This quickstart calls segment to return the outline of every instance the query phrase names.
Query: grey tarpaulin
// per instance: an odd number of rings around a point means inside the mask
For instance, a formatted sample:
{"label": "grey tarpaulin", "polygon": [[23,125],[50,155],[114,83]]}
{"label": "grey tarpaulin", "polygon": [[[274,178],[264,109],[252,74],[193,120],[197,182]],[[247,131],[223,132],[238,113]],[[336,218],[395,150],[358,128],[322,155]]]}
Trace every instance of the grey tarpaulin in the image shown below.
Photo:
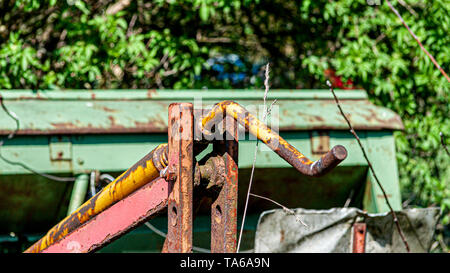
{"label": "grey tarpaulin", "polygon": [[[296,215],[290,214],[281,209],[277,209],[263,212],[259,219],[255,236],[255,252],[305,252],[328,253],[332,252],[345,253],[352,252],[352,227],[355,222],[365,222],[367,227],[365,252],[376,253],[407,252],[399,235],[390,213],[368,214],[356,208],[334,208],[327,210],[317,210],[295,209]],[[423,209],[407,209],[396,212],[401,227],[412,252],[429,252],[436,225],[440,215],[440,208],[425,208]],[[306,228],[296,217],[300,218],[307,226]]]}

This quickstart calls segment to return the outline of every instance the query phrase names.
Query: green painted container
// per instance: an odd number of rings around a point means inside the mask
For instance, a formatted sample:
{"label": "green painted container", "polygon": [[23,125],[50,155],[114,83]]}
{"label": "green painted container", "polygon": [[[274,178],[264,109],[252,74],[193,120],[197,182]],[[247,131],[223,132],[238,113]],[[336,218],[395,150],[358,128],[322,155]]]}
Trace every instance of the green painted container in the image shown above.
{"label": "green painted container", "polygon": [[[263,91],[247,90],[78,90],[53,91],[4,90],[0,93],[7,108],[20,119],[20,127],[15,137],[7,140],[0,149],[1,155],[11,161],[20,162],[40,172],[63,176],[78,176],[95,171],[118,175],[158,145],[167,142],[167,113],[169,104],[175,102],[193,102],[195,108],[209,109],[215,103],[225,100],[235,100],[262,119]],[[329,174],[319,178],[312,178],[301,175],[269,149],[259,144],[252,193],[264,195],[289,207],[324,209],[347,205],[364,209],[370,212],[384,212],[388,210],[380,190],[376,184],[359,147],[339,111],[329,90],[270,90],[267,100],[268,104],[277,99],[267,123],[278,128],[280,135],[312,160],[318,159],[326,150],[338,144],[344,145],[348,151],[348,158]],[[11,165],[0,158],[0,242],[25,240],[25,245],[30,244],[65,216],[72,196],[79,196],[71,190],[87,183],[56,182],[33,174],[19,165]],[[397,114],[388,109],[370,104],[365,90],[336,90],[342,106],[358,134],[394,209],[401,209],[401,201],[393,131],[403,129],[402,121]],[[239,205],[238,214],[242,214],[255,147],[255,139],[242,131],[239,146]],[[150,240],[143,249],[141,236],[159,237],[145,227],[141,227],[107,247],[103,251],[158,251],[159,239]],[[252,246],[252,230],[256,225],[257,215],[264,210],[274,208],[273,203],[251,197],[249,205],[250,221],[246,221],[248,248]],[[209,233],[208,203],[200,209],[195,232]],[[6,136],[16,128],[16,122],[4,112],[0,110],[0,135]],[[164,217],[154,220],[164,230]],[[199,243],[205,247],[209,244],[207,240]],[[11,231],[17,236],[12,238]]]}

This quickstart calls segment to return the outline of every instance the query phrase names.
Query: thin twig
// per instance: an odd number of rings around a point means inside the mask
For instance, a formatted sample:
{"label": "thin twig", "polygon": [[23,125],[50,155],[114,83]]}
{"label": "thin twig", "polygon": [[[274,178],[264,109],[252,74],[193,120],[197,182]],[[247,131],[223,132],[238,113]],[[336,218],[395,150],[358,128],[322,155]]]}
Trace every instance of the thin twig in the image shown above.
{"label": "thin twig", "polygon": [[440,137],[441,143],[447,154],[448,155],[450,156],[450,154],[446,146],[444,138],[446,137],[444,135],[441,131],[440,133]]}
{"label": "thin twig", "polygon": [[277,99],[274,99],[274,100],[269,107],[269,109],[267,111],[267,117],[269,117],[271,113],[272,109],[274,105],[277,101]]}
{"label": "thin twig", "polygon": [[408,26],[402,17],[399,13],[392,5],[389,0],[386,0],[386,1],[388,5],[391,9],[397,16],[401,21],[402,23],[413,37],[417,42],[421,48],[425,53],[431,60],[436,67],[437,67],[447,80],[449,82],[450,82],[450,78],[436,61],[432,55],[426,50],[418,38],[412,31]]}
{"label": "thin twig", "polygon": [[[253,161],[248,190],[246,198],[241,226],[236,252],[239,252],[240,245],[242,237],[245,221],[249,198],[250,195],[254,172],[255,167],[259,142],[257,138],[255,148]],[[263,98],[264,108],[263,117],[263,121],[264,123],[266,119],[272,108],[272,107],[276,101],[275,99],[270,106],[270,110],[268,111],[266,103],[267,96],[269,91],[269,70],[270,66],[268,62],[265,69],[265,79],[264,83],[265,87],[265,90]]]}
{"label": "thin twig", "polygon": [[233,40],[227,37],[207,37],[203,36],[199,29],[196,34],[196,39],[198,42],[209,43],[231,43],[232,41]]}
{"label": "thin twig", "polygon": [[[151,230],[158,235],[164,238],[168,237],[167,236],[167,234],[161,231],[151,224],[147,222],[143,223]],[[192,249],[199,252],[204,253],[211,253],[211,251],[212,250],[199,247],[193,246]]]}
{"label": "thin twig", "polygon": [[296,213],[294,210],[290,209],[287,207],[269,198],[262,196],[251,193],[249,193],[249,195],[263,199],[267,200],[281,207],[287,214],[291,214],[295,216],[297,222],[299,222],[305,226],[307,227],[307,226]]}
{"label": "thin twig", "polygon": [[265,82],[264,80],[265,92],[263,98],[264,105],[263,120],[264,121],[266,117],[266,108],[267,110],[266,104],[266,100],[269,90],[269,76],[270,78],[269,72],[270,66],[269,68],[269,63],[267,63],[265,71]]}
{"label": "thin twig", "polygon": [[254,172],[258,147],[259,141],[257,138],[256,143],[256,145],[254,153],[254,157],[252,166],[249,184],[248,190],[245,203],[243,216],[240,230],[238,242],[236,251],[238,254],[239,250],[241,241],[244,227],[246,212],[247,212],[248,202],[250,194],[251,187],[253,179]]}
{"label": "thin twig", "polygon": [[344,208],[347,208],[349,206],[353,196],[354,192],[354,190],[352,189],[344,205]]}
{"label": "thin twig", "polygon": [[131,4],[131,0],[121,0],[108,7],[105,13],[108,15],[112,15],[117,13],[122,10],[126,8]]}
{"label": "thin twig", "polygon": [[[239,252],[245,221],[245,220],[248,204],[253,178],[257,155],[259,141],[257,138],[255,148],[253,161],[250,178],[244,209],[243,215],[240,232],[239,235],[236,252],[238,253]],[[266,66],[265,79],[264,83],[265,85],[265,91],[263,99],[264,103],[264,109],[266,109],[266,99],[269,89],[268,83],[269,77],[269,62]],[[264,110],[263,117],[263,121],[264,121],[266,114]]]}
{"label": "thin twig", "polygon": [[344,113],[342,109],[338,99],[334,91],[334,89],[332,85],[329,81],[327,81],[327,85],[329,86],[332,93],[336,102],[337,106],[340,111],[341,115],[343,116],[349,127],[350,131],[356,139],[362,151],[364,157],[367,162],[372,174],[381,190],[385,200],[392,214],[394,223],[395,223],[401,238],[407,250],[407,252],[410,252],[410,249],[399,223],[397,216],[390,203],[388,199],[388,197],[382,185],[379,181],[363,146],[358,136],[355,131],[350,122]]}
{"label": "thin twig", "polygon": [[[148,222],[143,223],[151,230],[158,235],[164,238],[168,237],[167,236],[167,234],[157,228],[153,225]],[[198,252],[205,253],[211,253],[211,250],[209,249],[193,246],[192,249]],[[242,251],[245,253],[249,253],[253,252],[253,249],[249,249],[249,250]]]}
{"label": "thin twig", "polygon": [[133,28],[135,24],[137,17],[137,16],[138,15],[134,14],[131,19],[129,25],[128,29],[127,30],[126,37],[129,38],[133,33]]}
{"label": "thin twig", "polygon": [[[14,120],[16,124],[16,128],[7,136],[7,139],[12,139],[18,131],[20,128],[20,123],[18,118],[16,114],[8,109],[7,108],[4,103],[3,100],[3,98],[0,94],[0,102],[1,106],[5,113],[9,116]],[[5,141],[1,140],[0,145],[1,146],[5,143],[3,142]]]}
{"label": "thin twig", "polygon": [[399,3],[404,7],[413,15],[416,17],[417,17],[417,13],[415,11],[412,7],[402,0],[398,0]]}

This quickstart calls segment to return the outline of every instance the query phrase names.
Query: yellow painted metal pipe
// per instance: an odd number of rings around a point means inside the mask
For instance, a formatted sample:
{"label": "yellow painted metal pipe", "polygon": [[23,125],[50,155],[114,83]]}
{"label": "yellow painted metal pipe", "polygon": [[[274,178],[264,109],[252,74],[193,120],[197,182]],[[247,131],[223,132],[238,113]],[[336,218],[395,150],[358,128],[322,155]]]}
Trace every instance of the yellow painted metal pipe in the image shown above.
{"label": "yellow painted metal pipe", "polygon": [[159,177],[161,168],[167,167],[167,144],[161,144],[109,184],[98,193],[48,231],[48,233],[24,252],[27,253],[38,253],[59,240],[115,203],[129,195],[144,185]]}
{"label": "yellow painted metal pipe", "polygon": [[346,158],[347,152],[343,146],[339,145],[335,146],[318,160],[314,162],[310,160],[276,133],[269,128],[243,107],[237,103],[232,101],[223,101],[215,105],[211,110],[202,120],[202,134],[209,135],[213,134],[206,128],[211,128],[216,121],[224,118],[224,114],[231,116],[240,124],[246,128],[249,132],[255,136],[300,172],[309,176],[321,176],[329,171]]}

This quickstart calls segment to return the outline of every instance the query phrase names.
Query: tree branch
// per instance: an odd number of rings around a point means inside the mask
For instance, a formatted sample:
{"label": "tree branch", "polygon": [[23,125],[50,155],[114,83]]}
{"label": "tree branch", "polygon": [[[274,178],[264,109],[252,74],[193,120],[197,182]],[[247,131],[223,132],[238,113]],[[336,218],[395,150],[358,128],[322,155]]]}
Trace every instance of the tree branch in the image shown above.
{"label": "tree branch", "polygon": [[376,182],[380,188],[391,213],[393,217],[393,220],[396,226],[402,240],[406,248],[407,252],[410,252],[410,249],[399,223],[397,216],[390,203],[388,197],[373,168],[371,163],[361,142],[360,139],[356,133],[350,122],[344,113],[342,109],[338,99],[334,91],[332,84],[327,80],[327,85],[329,86],[332,93],[336,102],[337,106],[340,111],[341,115],[343,116],[349,127],[350,131],[356,139],[358,144],[362,151],[364,157],[367,162],[370,169],[374,177]]}

